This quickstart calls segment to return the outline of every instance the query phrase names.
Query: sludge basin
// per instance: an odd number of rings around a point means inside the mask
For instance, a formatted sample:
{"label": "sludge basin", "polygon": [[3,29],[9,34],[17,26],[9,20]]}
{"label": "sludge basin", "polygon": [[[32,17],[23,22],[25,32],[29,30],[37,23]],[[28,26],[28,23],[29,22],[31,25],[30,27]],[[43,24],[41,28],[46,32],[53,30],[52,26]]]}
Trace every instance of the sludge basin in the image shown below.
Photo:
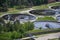
{"label": "sludge basin", "polygon": [[18,20],[22,22],[23,21],[33,21],[37,18],[35,16],[27,14],[7,14],[1,17],[5,20],[15,21]]}
{"label": "sludge basin", "polygon": [[31,10],[29,13],[36,15],[49,15],[47,16],[51,15],[55,15],[55,11],[53,10],[47,9],[43,9],[45,10]]}
{"label": "sludge basin", "polygon": [[51,9],[60,9],[60,6],[52,6]]}
{"label": "sludge basin", "polygon": [[53,11],[59,12],[60,15],[60,6],[51,6],[50,8],[55,10]]}
{"label": "sludge basin", "polygon": [[35,29],[39,29],[40,28],[44,29],[51,28],[60,28],[60,23],[56,22],[46,21],[37,21],[35,22],[34,23]]}

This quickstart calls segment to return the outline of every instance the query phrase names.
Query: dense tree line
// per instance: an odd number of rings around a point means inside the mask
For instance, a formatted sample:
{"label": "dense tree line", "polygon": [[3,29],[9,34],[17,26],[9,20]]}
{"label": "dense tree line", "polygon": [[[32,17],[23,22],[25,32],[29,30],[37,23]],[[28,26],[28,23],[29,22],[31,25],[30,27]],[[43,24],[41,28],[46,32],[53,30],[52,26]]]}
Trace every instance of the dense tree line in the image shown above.
{"label": "dense tree line", "polygon": [[38,5],[45,4],[49,2],[46,0],[0,0],[0,12],[1,10],[4,11],[2,10],[7,11],[7,8],[16,6],[16,8],[17,8],[20,9],[18,8],[22,9],[20,8],[30,7]]}
{"label": "dense tree line", "polygon": [[19,21],[15,21],[14,23],[9,22],[7,23],[6,24],[2,18],[0,18],[0,38],[1,40],[4,39],[13,39],[20,38],[24,37],[24,36],[26,32],[34,29],[34,27],[33,22],[27,22],[23,24],[22,25]]}

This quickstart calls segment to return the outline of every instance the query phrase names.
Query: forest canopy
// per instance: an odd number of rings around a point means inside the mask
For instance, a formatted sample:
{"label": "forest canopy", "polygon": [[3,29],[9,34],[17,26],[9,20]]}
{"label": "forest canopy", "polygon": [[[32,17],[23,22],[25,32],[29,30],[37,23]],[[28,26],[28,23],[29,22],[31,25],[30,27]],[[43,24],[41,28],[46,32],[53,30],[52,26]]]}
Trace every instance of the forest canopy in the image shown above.
{"label": "forest canopy", "polygon": [[20,7],[20,9],[23,8],[35,6],[48,3],[48,0],[0,0],[0,11],[7,11],[7,8],[9,8],[13,7],[11,8],[15,7],[19,9]]}

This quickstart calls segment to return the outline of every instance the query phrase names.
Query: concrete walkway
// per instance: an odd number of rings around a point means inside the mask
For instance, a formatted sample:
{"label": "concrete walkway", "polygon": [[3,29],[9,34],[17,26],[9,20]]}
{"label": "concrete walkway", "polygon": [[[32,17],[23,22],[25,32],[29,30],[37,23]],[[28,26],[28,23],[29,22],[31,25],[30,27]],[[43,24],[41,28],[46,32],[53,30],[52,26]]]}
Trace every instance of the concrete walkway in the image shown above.
{"label": "concrete walkway", "polygon": [[34,39],[36,40],[46,40],[50,39],[59,38],[60,36],[60,32],[56,33],[46,34],[42,36],[40,36],[37,38]]}
{"label": "concrete walkway", "polygon": [[27,37],[25,38],[20,39],[20,40],[24,40],[28,39],[33,38],[36,40],[46,40],[50,39],[59,38],[60,36],[60,32],[55,33],[45,34],[38,36]]}

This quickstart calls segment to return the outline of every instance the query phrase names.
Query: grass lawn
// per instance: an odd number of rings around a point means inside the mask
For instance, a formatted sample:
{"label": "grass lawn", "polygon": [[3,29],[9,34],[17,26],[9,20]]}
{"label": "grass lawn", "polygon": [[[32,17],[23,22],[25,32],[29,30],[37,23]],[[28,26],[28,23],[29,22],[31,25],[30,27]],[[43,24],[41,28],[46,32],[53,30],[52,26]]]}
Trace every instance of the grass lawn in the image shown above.
{"label": "grass lawn", "polygon": [[40,17],[37,18],[37,21],[44,21],[42,20],[46,21],[48,20],[49,21],[58,21],[52,17],[51,17],[46,16],[42,18]]}
{"label": "grass lawn", "polygon": [[44,29],[34,30],[26,32],[26,33],[30,33],[36,36],[40,35],[45,34],[53,33],[60,32],[60,28],[54,28],[56,29],[51,28],[53,29]]}
{"label": "grass lawn", "polygon": [[7,12],[0,12],[0,16],[1,15],[8,13],[9,14],[10,13],[11,14],[15,14],[25,10],[28,10],[30,8],[19,9],[20,10],[13,8],[9,8]]}
{"label": "grass lawn", "polygon": [[23,11],[30,9],[28,8],[21,9],[9,8],[9,11],[7,12],[11,13],[15,13]]}
{"label": "grass lawn", "polygon": [[44,4],[42,5],[33,7],[33,9],[39,9],[37,10],[42,9],[49,9],[49,6],[56,6],[60,5],[60,2],[56,2],[54,3]]}

